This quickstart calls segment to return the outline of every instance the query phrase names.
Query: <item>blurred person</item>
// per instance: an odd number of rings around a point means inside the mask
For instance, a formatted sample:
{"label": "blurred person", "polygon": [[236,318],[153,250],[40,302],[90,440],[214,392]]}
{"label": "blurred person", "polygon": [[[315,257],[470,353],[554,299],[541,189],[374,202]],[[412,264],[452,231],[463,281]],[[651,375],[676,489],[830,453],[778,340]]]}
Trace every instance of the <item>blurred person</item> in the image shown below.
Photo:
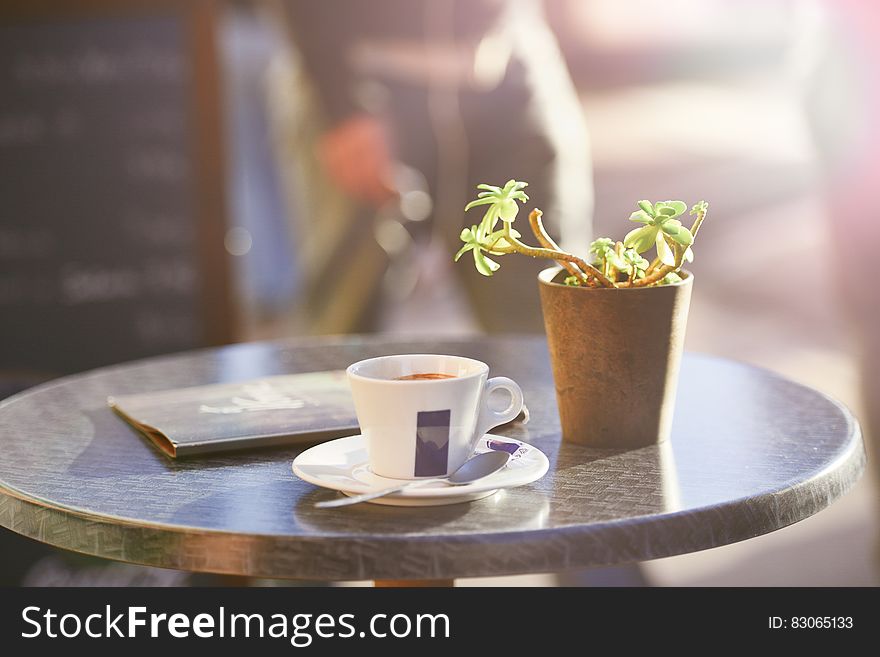
{"label": "blurred person", "polygon": [[[459,235],[465,224],[478,223],[481,215],[465,216],[463,210],[479,183],[502,184],[511,178],[528,181],[532,205],[544,209],[549,230],[566,248],[585,251],[590,240],[593,195],[587,134],[579,101],[539,0],[321,0],[280,0],[275,4],[298,58],[298,84],[290,87],[289,144],[299,172],[293,193],[298,210],[297,245],[302,268],[304,330],[319,334],[381,329],[389,296],[416,298],[427,295],[454,276],[481,327],[489,331],[540,332],[543,328],[535,273],[547,264],[522,258],[505,260],[491,285],[465,263],[453,268],[451,258],[460,246]],[[426,308],[426,312],[438,312],[434,328],[444,330],[444,309]]]}
{"label": "blurred person", "polygon": [[[859,0],[841,0],[823,3],[825,28],[816,66],[807,89],[807,111],[821,163],[825,170],[827,209],[832,248],[829,253],[846,308],[855,326],[860,350],[860,373],[865,414],[862,419],[868,445],[875,462],[880,450],[880,288],[874,281],[880,244],[880,205],[875,205],[880,173],[880,125],[877,121],[880,108],[880,5]],[[875,464],[875,475],[880,473]]]}

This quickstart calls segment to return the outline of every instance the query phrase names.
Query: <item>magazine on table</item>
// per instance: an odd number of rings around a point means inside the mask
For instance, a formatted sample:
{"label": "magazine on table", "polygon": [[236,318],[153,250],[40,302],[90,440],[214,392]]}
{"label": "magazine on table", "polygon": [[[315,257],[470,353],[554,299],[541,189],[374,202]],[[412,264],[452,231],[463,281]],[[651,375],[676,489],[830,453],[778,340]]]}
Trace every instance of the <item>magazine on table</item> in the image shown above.
{"label": "magazine on table", "polygon": [[339,370],[274,376],[233,383],[225,383],[109,397],[107,401],[112,410],[171,458],[249,448],[315,442],[358,433],[358,424],[345,371]]}

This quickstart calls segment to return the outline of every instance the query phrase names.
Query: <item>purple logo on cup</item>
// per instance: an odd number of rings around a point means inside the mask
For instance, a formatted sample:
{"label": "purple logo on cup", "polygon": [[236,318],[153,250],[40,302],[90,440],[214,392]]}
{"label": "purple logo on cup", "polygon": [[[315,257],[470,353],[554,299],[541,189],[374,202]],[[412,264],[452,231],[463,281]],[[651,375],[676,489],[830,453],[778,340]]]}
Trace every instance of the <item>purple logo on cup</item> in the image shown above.
{"label": "purple logo on cup", "polygon": [[521,444],[508,442],[496,439],[492,439],[486,444],[490,449],[496,451],[503,451],[508,452],[512,457],[519,449]]}
{"label": "purple logo on cup", "polygon": [[441,476],[446,474],[447,470],[451,411],[447,409],[439,411],[425,411],[417,413],[417,427],[416,450],[414,476],[418,477],[427,476]]}
{"label": "purple logo on cup", "polygon": [[502,440],[493,438],[487,441],[487,447],[491,450],[508,452],[510,455],[509,465],[512,466],[532,448],[523,443],[517,442],[510,442],[506,440]]}

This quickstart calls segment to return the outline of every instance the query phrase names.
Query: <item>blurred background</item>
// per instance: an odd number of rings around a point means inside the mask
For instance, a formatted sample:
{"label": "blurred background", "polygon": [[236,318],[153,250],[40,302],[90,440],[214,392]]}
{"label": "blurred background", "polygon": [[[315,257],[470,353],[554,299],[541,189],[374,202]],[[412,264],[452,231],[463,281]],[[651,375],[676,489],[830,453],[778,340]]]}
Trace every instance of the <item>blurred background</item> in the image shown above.
{"label": "blurred background", "polygon": [[[508,258],[490,284],[467,263],[450,263],[461,228],[478,220],[461,212],[477,184],[527,180],[531,199],[564,247],[583,252],[593,237],[622,235],[638,199],[708,200],[712,211],[699,236],[687,348],[763,366],[834,396],[853,409],[862,422],[872,463],[880,402],[880,302],[874,260],[880,233],[873,192],[880,179],[880,75],[880,9],[860,0],[420,0],[57,1],[11,2],[0,11],[0,398],[57,375],[135,358],[231,342],[338,333],[464,334],[543,331],[534,277],[541,264]],[[812,585],[867,586],[880,584],[877,483],[873,472],[833,507],[797,525],[740,544],[643,564],[637,577],[619,573],[599,582],[665,585]],[[205,581],[187,574],[74,558],[3,532],[0,538],[5,584],[182,584]],[[553,584],[549,575],[469,581],[473,584]]]}

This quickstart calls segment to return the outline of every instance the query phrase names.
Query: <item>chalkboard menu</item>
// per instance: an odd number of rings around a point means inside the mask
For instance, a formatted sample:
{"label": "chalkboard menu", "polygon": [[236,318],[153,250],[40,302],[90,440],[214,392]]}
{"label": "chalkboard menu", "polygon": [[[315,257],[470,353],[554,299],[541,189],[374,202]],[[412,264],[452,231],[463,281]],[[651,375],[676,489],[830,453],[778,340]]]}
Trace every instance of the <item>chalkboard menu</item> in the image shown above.
{"label": "chalkboard menu", "polygon": [[70,372],[129,359],[228,341],[232,337],[226,268],[222,149],[211,2],[105,3],[65,1],[36,3],[40,11],[0,9],[0,371]]}

